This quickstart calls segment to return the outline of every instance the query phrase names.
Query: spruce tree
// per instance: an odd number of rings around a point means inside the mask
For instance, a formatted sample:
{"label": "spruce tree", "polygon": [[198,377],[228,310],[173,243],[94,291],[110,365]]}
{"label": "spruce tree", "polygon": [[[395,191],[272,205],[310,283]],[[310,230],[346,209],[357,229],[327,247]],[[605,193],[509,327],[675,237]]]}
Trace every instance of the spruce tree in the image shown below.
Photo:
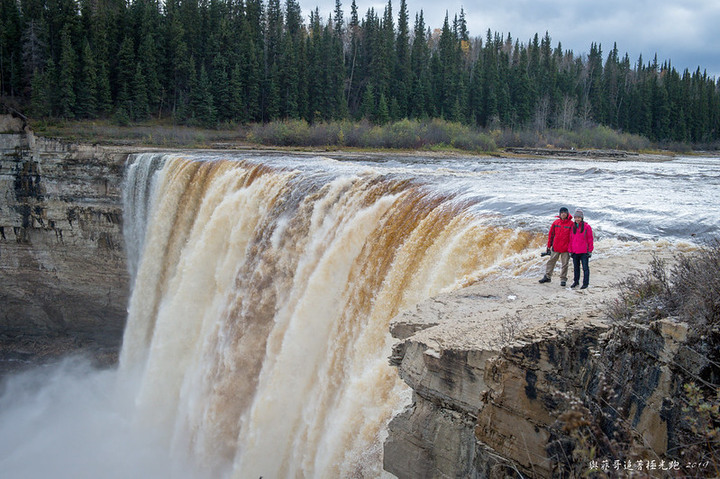
{"label": "spruce tree", "polygon": [[375,96],[372,84],[367,83],[359,112],[360,118],[365,119],[371,121],[374,119],[375,109],[376,111]]}
{"label": "spruce tree", "polygon": [[654,139],[659,140],[669,140],[671,136],[670,126],[670,106],[667,92],[665,85],[661,84],[657,76],[654,75],[651,83],[652,97],[652,134]]}
{"label": "spruce tree", "polygon": [[237,81],[240,85],[242,92],[235,98],[242,98],[243,104],[239,106],[243,109],[242,115],[238,119],[243,122],[251,121],[256,122],[262,120],[262,68],[261,63],[262,57],[257,45],[253,42],[253,28],[243,19],[239,49],[240,55],[238,66],[239,71]]}
{"label": "spruce tree", "polygon": [[499,86],[498,65],[496,47],[491,35],[490,29],[488,30],[483,55],[483,66],[482,93],[483,102],[480,123],[483,126],[488,126],[498,115],[498,92]]}
{"label": "spruce tree", "polygon": [[113,103],[111,82],[110,57],[108,41],[108,29],[107,27],[108,17],[103,10],[93,17],[93,21],[90,30],[90,41],[94,56],[94,60],[96,68],[96,97],[95,102],[98,115],[107,115],[113,110]]}
{"label": "spruce tree", "polygon": [[[472,70],[468,92],[468,97],[469,119],[476,125],[481,125],[485,118],[484,109],[483,84],[484,76],[482,65],[482,56],[480,56],[475,63]],[[482,50],[479,54],[482,55]]]}
{"label": "spruce tree", "polygon": [[200,71],[200,75],[195,80],[191,86],[190,95],[190,105],[191,109],[189,116],[191,119],[190,123],[194,123],[204,127],[214,127],[217,123],[217,116],[211,91],[211,84],[205,67],[201,64]]}
{"label": "spruce tree", "polygon": [[341,0],[335,0],[335,6],[334,10],[333,23],[334,33],[337,38],[342,38],[344,31],[344,17]]}
{"label": "spruce tree", "polygon": [[323,115],[327,83],[325,58],[323,54],[322,38],[323,34],[318,11],[317,9],[311,13],[310,20],[310,30],[307,41],[307,68],[309,72],[307,90],[308,88],[308,110],[306,116],[307,120],[311,122],[321,119]]}
{"label": "spruce tree", "polygon": [[518,126],[524,126],[530,121],[532,114],[532,89],[528,72],[528,60],[527,49],[523,48],[521,52],[517,43],[515,49],[519,52],[518,64],[513,66],[513,71],[511,77],[511,88],[512,102],[514,106],[515,118],[514,124]]}
{"label": "spruce tree", "polygon": [[346,72],[347,84],[345,94],[346,101],[350,112],[356,111],[359,103],[359,93],[360,89],[355,85],[359,84],[355,81],[355,74],[360,46],[360,27],[356,1],[352,0],[351,7],[351,17],[349,25],[350,39],[350,47],[346,61]]}
{"label": "spruce tree", "polygon": [[136,67],[132,85],[132,95],[133,101],[131,107],[131,116],[134,121],[143,121],[149,118],[150,114],[150,109],[147,91],[147,81],[142,67],[139,62]]}
{"label": "spruce tree", "polygon": [[31,109],[32,115],[38,118],[42,118],[49,117],[52,113],[52,107],[50,98],[51,94],[51,80],[48,73],[51,70],[49,66],[45,71],[41,72],[36,69],[33,75],[31,86]]}
{"label": "spruce tree", "polygon": [[158,55],[155,39],[155,32],[149,32],[142,38],[138,52],[138,59],[143,73],[149,110],[155,111],[159,109],[162,101],[162,93],[163,89],[160,82]]}
{"label": "spruce tree", "polygon": [[395,93],[393,97],[397,102],[397,112],[393,115],[395,120],[409,116],[410,110],[409,104],[411,87],[413,82],[411,66],[410,48],[409,41],[409,19],[407,8],[406,0],[401,0],[400,9],[398,16],[398,33],[396,43],[396,66],[394,74],[392,91]]}
{"label": "spruce tree", "polygon": [[77,102],[77,112],[79,117],[84,118],[94,118],[97,112],[97,75],[94,54],[87,39],[86,39],[83,45],[82,56],[82,67],[81,80],[78,87]]}
{"label": "spruce tree", "polygon": [[55,116],[59,115],[60,103],[60,92],[57,81],[58,75],[58,69],[52,58],[49,58],[44,72],[42,81],[43,91],[46,92],[47,98],[47,102],[50,113],[50,115]]}
{"label": "spruce tree", "polygon": [[77,69],[77,56],[72,44],[71,32],[68,26],[63,31],[61,38],[62,43],[59,78],[59,113],[61,117],[69,119],[75,117],[76,100],[75,87],[75,77]]}
{"label": "spruce tree", "polygon": [[248,118],[246,104],[246,93],[240,63],[237,63],[231,72],[229,90],[229,96],[230,96],[228,108],[230,115],[230,120],[243,123],[247,122]]}
{"label": "spruce tree", "polygon": [[132,85],[136,69],[134,49],[134,42],[130,36],[126,36],[121,45],[119,52],[117,78],[117,92],[116,109],[123,109],[123,115],[132,116]]}
{"label": "spruce tree", "polygon": [[390,120],[390,116],[389,109],[385,95],[381,93],[379,98],[377,107],[373,116],[374,122],[379,125],[383,125],[387,124]]}
{"label": "spruce tree", "polygon": [[409,96],[409,116],[415,118],[423,118],[428,114],[427,105],[429,100],[430,92],[428,85],[429,77],[428,72],[430,55],[426,35],[423,11],[416,15],[414,29],[412,48],[410,56],[411,80],[411,84],[412,88]]}
{"label": "spruce tree", "polygon": [[166,16],[164,38],[166,56],[165,69],[165,75],[168,85],[172,114],[180,118],[184,118],[184,113],[187,108],[187,94],[190,78],[193,73],[193,68],[190,61],[191,56],[189,48],[185,40],[185,30],[181,21],[180,13],[175,0],[167,0],[166,5]]}
{"label": "spruce tree", "polygon": [[26,83],[34,81],[35,73],[43,72],[49,53],[47,42],[47,26],[41,11],[38,19],[32,17],[26,23],[25,29],[22,35],[22,66],[24,73],[23,78]]}
{"label": "spruce tree", "polygon": [[5,95],[13,96],[20,95],[23,75],[22,74],[22,30],[21,13],[19,7],[19,3],[11,0],[0,0],[0,96]]}

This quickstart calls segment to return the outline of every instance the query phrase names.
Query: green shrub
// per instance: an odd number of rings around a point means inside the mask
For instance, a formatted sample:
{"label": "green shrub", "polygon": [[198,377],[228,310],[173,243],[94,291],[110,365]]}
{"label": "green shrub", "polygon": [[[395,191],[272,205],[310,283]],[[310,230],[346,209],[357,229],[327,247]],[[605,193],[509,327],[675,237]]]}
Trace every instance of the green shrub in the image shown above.
{"label": "green shrub", "polygon": [[387,126],[384,132],[384,147],[389,148],[418,149],[424,146],[423,134],[424,126],[416,121],[404,119]]}
{"label": "green shrub", "polygon": [[259,143],[264,145],[287,146],[307,146],[310,138],[310,128],[307,122],[303,120],[288,120],[286,121],[272,122],[264,124],[258,124],[252,130],[252,138]]}

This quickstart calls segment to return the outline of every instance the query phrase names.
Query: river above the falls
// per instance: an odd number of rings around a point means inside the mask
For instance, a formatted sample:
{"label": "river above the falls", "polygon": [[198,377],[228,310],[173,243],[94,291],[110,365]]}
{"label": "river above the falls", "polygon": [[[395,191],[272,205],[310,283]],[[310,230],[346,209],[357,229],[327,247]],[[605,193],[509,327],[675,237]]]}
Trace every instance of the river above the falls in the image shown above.
{"label": "river above the falls", "polygon": [[652,157],[649,162],[642,157],[617,160],[550,158],[518,158],[459,156],[430,156],[393,154],[386,157],[379,154],[363,158],[362,154],[353,155],[354,159],[348,160],[346,155],[325,154],[314,157],[283,155],[274,156],[262,153],[256,156],[269,163],[305,169],[322,169],[326,171],[356,170],[361,166],[426,182],[439,190],[467,197],[474,203],[477,212],[501,215],[503,223],[512,222],[523,228],[544,230],[561,205],[568,207],[571,213],[577,208],[583,209],[587,221],[593,225],[596,235],[626,240],[690,240],[718,235],[720,231],[720,202],[716,201],[720,192],[720,156],[701,156]]}

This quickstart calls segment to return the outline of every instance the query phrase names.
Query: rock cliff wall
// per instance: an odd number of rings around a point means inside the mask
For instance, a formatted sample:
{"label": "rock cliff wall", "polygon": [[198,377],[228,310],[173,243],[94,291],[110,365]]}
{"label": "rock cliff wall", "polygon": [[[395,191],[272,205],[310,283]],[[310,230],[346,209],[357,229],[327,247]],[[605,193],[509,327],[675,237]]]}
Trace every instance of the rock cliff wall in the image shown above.
{"label": "rock cliff wall", "polygon": [[126,153],[87,146],[66,144],[58,141],[36,137],[18,120],[3,116],[0,125],[0,268],[2,272],[0,290],[0,339],[63,337],[78,341],[89,340],[105,347],[117,348],[120,342],[125,319],[129,285],[122,234],[121,182]]}
{"label": "rock cliff wall", "polygon": [[[708,360],[689,345],[687,325],[667,319],[650,324],[610,324],[601,320],[596,307],[611,294],[611,288],[598,288],[589,295],[569,290],[551,291],[557,298],[547,301],[547,289],[525,279],[478,285],[430,300],[394,319],[391,327],[394,336],[400,340],[390,361],[413,390],[413,404],[391,421],[385,447],[384,468],[399,478],[452,478],[559,477],[559,469],[577,445],[562,415],[584,404],[594,404],[610,438],[622,424],[631,425],[639,435],[640,457],[668,461],[682,450],[682,431],[687,428],[682,411],[682,386],[689,378],[699,377]],[[582,466],[581,474],[590,472],[590,461]],[[595,459],[602,461],[602,450]]]}

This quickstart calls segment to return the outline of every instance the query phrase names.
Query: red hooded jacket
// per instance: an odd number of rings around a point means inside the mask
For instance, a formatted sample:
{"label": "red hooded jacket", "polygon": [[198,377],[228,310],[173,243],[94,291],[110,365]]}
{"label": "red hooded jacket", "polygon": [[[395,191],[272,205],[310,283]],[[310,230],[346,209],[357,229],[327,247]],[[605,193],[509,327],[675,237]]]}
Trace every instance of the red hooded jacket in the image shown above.
{"label": "red hooded jacket", "polygon": [[570,253],[592,253],[594,246],[593,231],[589,224],[582,221],[579,226],[574,225],[571,229],[572,233],[569,248]]}
{"label": "red hooded jacket", "polygon": [[569,251],[570,236],[573,224],[572,215],[568,214],[568,217],[564,220],[557,216],[558,219],[554,221],[550,228],[547,247],[552,248],[553,252],[564,253]]}

